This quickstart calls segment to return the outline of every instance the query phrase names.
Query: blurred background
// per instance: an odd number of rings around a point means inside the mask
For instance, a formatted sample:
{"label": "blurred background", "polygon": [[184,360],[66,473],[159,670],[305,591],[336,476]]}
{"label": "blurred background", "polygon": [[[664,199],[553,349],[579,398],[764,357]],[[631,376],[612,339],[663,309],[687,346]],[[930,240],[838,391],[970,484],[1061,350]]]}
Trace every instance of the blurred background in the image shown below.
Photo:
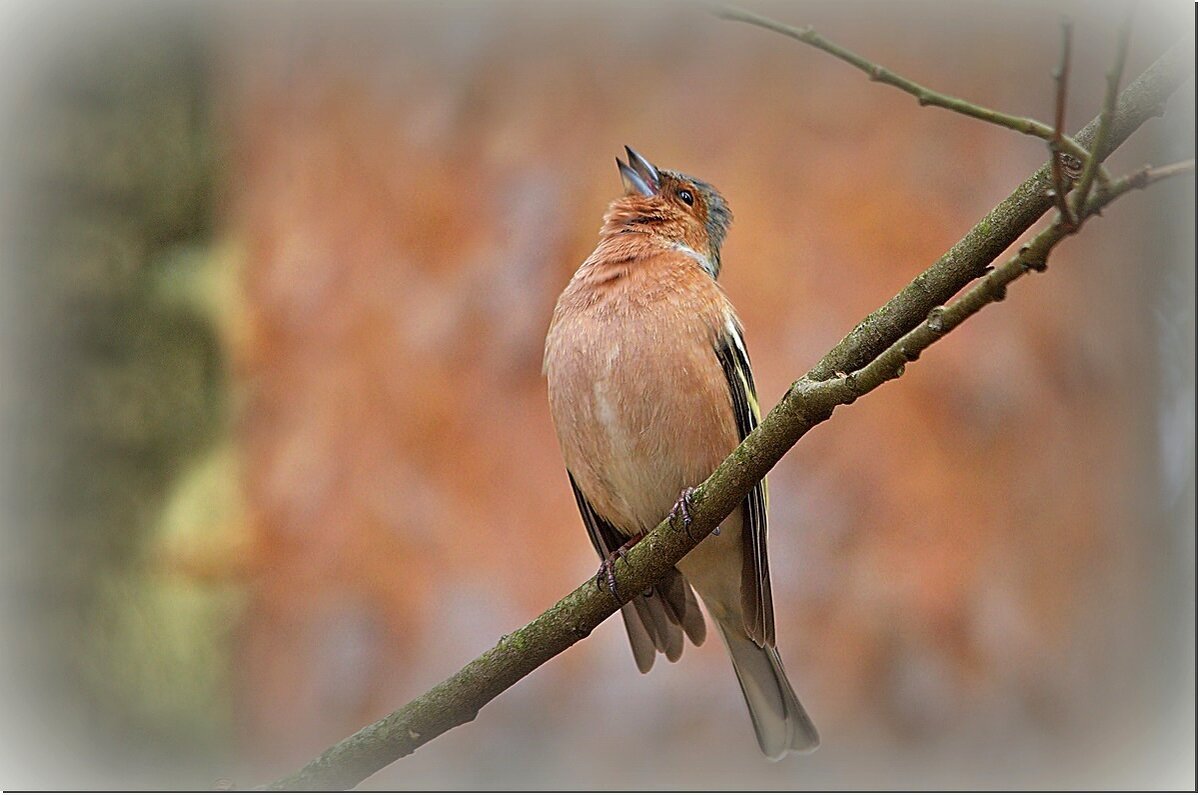
{"label": "blurred background", "polygon": [[[540,367],[543,338],[556,296],[594,244],[602,213],[621,188],[613,159],[624,145],[718,185],[736,213],[721,280],[743,317],[763,404],[770,405],[856,322],[934,260],[1048,156],[1043,142],[918,104],[822,53],[767,31],[715,20],[698,5],[674,3],[53,4],[3,6],[0,93],[0,404],[4,715],[0,783],[6,788],[247,788],[292,771],[330,744],[422,693],[594,573],[597,564],[574,506],[548,415]],[[1195,182],[1188,177],[1126,198],[1056,251],[1050,267],[929,351],[907,374],[815,429],[772,473],[771,541],[780,650],[825,742],[815,755],[768,764],[760,755],[724,650],[714,641],[639,676],[619,622],[613,620],[488,705],[475,719],[365,782],[364,787],[449,789],[1190,788],[1195,787]],[[1117,4],[900,2],[746,4],[829,37],[916,80],[1009,112],[1050,120],[1062,14],[1077,23],[1068,126],[1076,130],[1098,111],[1117,29]],[[1195,156],[1194,82],[1110,160],[1113,172]],[[1189,2],[1142,3],[1126,74],[1131,80],[1195,21]]]}

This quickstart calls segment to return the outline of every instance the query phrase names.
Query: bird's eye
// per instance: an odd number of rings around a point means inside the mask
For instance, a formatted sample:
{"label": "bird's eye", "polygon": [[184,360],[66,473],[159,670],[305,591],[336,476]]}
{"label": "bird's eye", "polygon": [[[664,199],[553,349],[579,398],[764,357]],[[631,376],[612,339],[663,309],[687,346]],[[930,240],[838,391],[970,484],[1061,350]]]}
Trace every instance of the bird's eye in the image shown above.
{"label": "bird's eye", "polygon": [[694,195],[689,191],[685,189],[678,191],[678,195],[681,200],[689,206],[694,205]]}

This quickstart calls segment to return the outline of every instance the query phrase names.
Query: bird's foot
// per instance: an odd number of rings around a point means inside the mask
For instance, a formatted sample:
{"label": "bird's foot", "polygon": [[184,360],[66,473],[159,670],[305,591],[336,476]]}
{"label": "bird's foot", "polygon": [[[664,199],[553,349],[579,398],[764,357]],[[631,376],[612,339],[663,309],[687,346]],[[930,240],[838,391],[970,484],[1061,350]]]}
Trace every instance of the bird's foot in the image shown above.
{"label": "bird's foot", "polygon": [[598,587],[607,589],[618,602],[622,601],[619,594],[615,574],[615,565],[618,559],[623,559],[637,542],[644,538],[644,533],[639,533],[625,541],[616,551],[610,553],[603,559],[595,578]]}
{"label": "bird's foot", "polygon": [[692,520],[690,508],[690,501],[692,496],[695,492],[695,488],[691,487],[685,487],[674,505],[669,516],[670,523],[674,526],[681,524],[684,531],[692,538],[691,530]]}

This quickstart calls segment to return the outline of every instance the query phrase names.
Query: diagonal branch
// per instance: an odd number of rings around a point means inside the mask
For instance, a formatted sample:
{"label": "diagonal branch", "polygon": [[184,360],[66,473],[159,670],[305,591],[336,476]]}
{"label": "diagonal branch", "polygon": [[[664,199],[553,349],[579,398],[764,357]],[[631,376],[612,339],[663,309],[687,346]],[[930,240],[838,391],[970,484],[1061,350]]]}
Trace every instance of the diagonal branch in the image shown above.
{"label": "diagonal branch", "polygon": [[[841,340],[807,375],[818,380],[859,368],[874,358],[907,331],[923,321],[929,310],[949,299],[983,273],[983,269],[1013,243],[1054,204],[1049,163],[1028,178],[936,262],[919,275],[885,305],[869,315]],[[1174,45],[1121,93],[1105,140],[1099,140],[1100,117],[1095,118],[1073,137],[1085,150],[1081,162],[1092,154],[1085,149],[1091,146],[1102,161],[1148,119],[1163,114],[1166,100],[1193,72],[1194,40],[1184,39]],[[718,16],[754,24],[809,43],[803,30],[739,9],[719,5],[714,10]],[[885,69],[820,37],[826,50],[870,74],[875,69]],[[900,85],[918,85],[900,77]]]}
{"label": "diagonal branch", "polygon": [[1020,248],[1019,252],[945,307],[935,307],[924,322],[906,334],[872,362],[854,374],[832,380],[815,382],[805,378],[793,385],[793,389],[810,390],[843,380],[848,381],[855,396],[860,396],[901,375],[907,362],[916,361],[924,350],[987,305],[1004,299],[1009,284],[1028,273],[1046,271],[1049,252],[1061,241],[1078,230],[1088,218],[1098,215],[1103,208],[1127,192],[1144,188],[1161,180],[1187,173],[1195,173],[1196,160],[1189,160],[1157,168],[1146,167],[1111,183],[1107,191],[1091,200],[1079,210],[1076,224],[1072,226],[1056,223],[1049,226]]}
{"label": "diagonal branch", "polygon": [[[924,321],[860,370],[825,380],[800,379],[745,440],[692,495],[690,532],[680,532],[666,519],[616,563],[619,592],[634,595],[662,579],[678,561],[720,524],[791,447],[812,428],[829,418],[837,406],[849,404],[903,373],[905,365],[984,306],[1003,299],[1008,284],[1030,271],[1044,271],[1050,250],[1073,231],[1056,223],[1039,234],[1015,256],[946,307],[936,307]],[[272,790],[324,790],[349,788],[451,728],[474,719],[480,708],[546,661],[582,639],[621,605],[591,577],[550,609],[419,698],[325,751],[299,772],[270,784]],[[1117,182],[1082,208],[1080,223],[1127,192],[1171,176],[1195,171],[1194,160],[1157,169],[1146,168]]]}
{"label": "diagonal branch", "polygon": [[[1012,193],[979,221],[963,238],[883,306],[865,318],[810,370],[808,377],[819,380],[862,367],[923,320],[934,307],[944,303],[975,279],[984,275],[984,269],[1053,206],[1048,163],[1021,183]],[[1149,118],[1163,115],[1165,102],[1192,73],[1194,42],[1190,39],[1176,43],[1120,94],[1106,140],[1097,141],[1099,118],[1095,118],[1074,137],[1084,145],[1096,144],[1096,151],[1103,160]]]}
{"label": "diagonal branch", "polygon": [[[795,27],[741,8],[718,5],[712,8],[715,15],[726,20],[743,22],[776,32],[820,49],[864,72],[871,80],[893,86],[915,97],[920,105],[939,107],[1050,142],[1056,140],[1055,129],[1035,119],[1012,115],[933,90],[867,59],[817,33],[812,26]],[[1081,143],[1064,135],[1061,143],[1063,150],[1082,161],[1088,156],[1088,151]]]}
{"label": "diagonal branch", "polygon": [[[1023,252],[940,312],[930,313],[982,273],[996,256],[1050,207],[1046,192],[1048,167],[1043,167],[982,221],[947,254],[843,339],[808,375],[796,382],[782,400],[693,494],[691,533],[676,532],[665,520],[615,565],[620,593],[635,594],[663,578],[676,563],[741,503],[745,496],[807,431],[830,417],[837,406],[850,403],[903,371],[904,364],[982,306],[1001,297],[1006,284],[1026,271],[1044,269],[1045,255],[1069,232],[1059,224],[1037,236]],[[398,710],[331,747],[297,773],[270,784],[269,789],[346,789],[450,729],[474,719],[480,708],[548,660],[585,637],[620,606],[590,578],[546,612],[510,635],[445,681]],[[1112,120],[1110,137],[1094,146],[1102,158],[1150,117],[1161,113],[1162,105],[1188,74],[1188,49],[1177,45],[1123,92]],[[1111,185],[1108,191],[1082,206],[1081,220],[1128,191],[1189,168],[1178,165],[1158,170],[1146,169]],[[1080,138],[1091,142],[1096,122],[1082,132]]]}

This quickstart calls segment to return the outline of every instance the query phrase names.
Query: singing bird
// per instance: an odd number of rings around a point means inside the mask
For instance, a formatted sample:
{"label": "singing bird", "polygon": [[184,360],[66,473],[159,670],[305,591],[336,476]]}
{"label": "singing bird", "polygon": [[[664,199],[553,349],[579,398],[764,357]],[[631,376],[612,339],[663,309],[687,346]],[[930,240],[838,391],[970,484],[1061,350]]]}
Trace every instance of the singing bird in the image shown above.
{"label": "singing bird", "polygon": [[[717,280],[721,267],[721,246],[733,217],[724,199],[709,183],[658,167],[627,146],[628,163],[616,159],[626,193],[609,205],[595,250],[580,266],[558,300],[546,340],[544,365],[552,417],[583,522],[602,563],[599,578],[615,585],[611,575],[615,558],[679,507],[687,518],[687,492],[706,478],[759,422],[759,411],[741,324]],[[621,612],[639,671],[648,672],[660,652],[673,662],[682,655],[684,635],[699,646],[707,632],[695,595],[699,595],[726,645],[751,716],[760,748],[771,759],[816,748],[818,734],[788,681],[777,651],[767,554],[767,493],[763,480],[721,526],[691,551],[665,579],[624,605]]]}

